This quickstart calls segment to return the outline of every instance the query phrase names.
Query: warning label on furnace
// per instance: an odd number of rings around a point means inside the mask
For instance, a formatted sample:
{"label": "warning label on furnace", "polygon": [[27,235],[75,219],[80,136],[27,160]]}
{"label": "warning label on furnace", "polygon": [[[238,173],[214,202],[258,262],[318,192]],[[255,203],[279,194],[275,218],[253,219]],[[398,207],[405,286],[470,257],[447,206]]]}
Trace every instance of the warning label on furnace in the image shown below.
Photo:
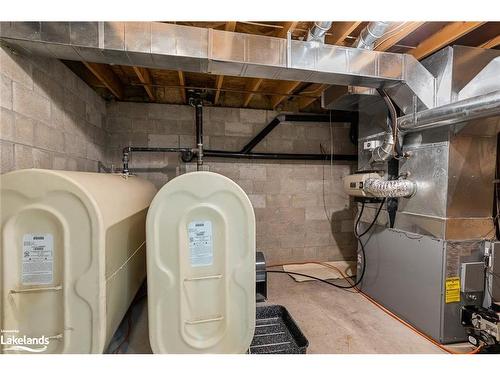
{"label": "warning label on furnace", "polygon": [[52,234],[25,234],[23,238],[22,275],[22,284],[29,285],[49,284],[53,283],[53,238]]}
{"label": "warning label on furnace", "polygon": [[213,264],[213,247],[212,224],[210,221],[194,221],[188,224],[188,231],[191,266],[195,267],[204,266],[209,266]]}
{"label": "warning label on furnace", "polygon": [[460,301],[460,278],[458,277],[454,277],[450,278],[445,279],[445,303],[461,302]]}

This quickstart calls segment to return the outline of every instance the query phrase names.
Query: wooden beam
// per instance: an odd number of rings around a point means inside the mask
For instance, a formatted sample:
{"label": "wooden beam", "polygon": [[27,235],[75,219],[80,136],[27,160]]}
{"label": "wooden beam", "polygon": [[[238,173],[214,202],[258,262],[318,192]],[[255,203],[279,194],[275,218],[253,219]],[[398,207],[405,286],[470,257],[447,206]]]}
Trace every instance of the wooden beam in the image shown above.
{"label": "wooden beam", "polygon": [[[216,87],[217,89],[215,95],[214,102],[215,106],[218,102],[220,97],[220,90],[222,86],[224,76],[219,74],[216,78]],[[228,21],[230,22],[226,22],[224,29],[225,31],[229,31],[234,32],[236,28],[236,21]]]}
{"label": "wooden beam", "polygon": [[185,82],[184,75],[182,71],[178,71],[179,81],[180,86],[183,86],[180,88],[180,92],[182,100],[184,104],[187,104],[187,99],[185,89],[184,90]]}
{"label": "wooden beam", "polygon": [[141,83],[144,84],[144,88],[147,94],[152,101],[156,101],[156,98],[153,89],[152,85],[153,83],[149,70],[145,68],[139,67],[134,66],[133,68]]}
{"label": "wooden beam", "polygon": [[416,48],[410,51],[409,53],[419,60],[426,57],[472,31],[485,23],[486,22],[453,22],[448,24],[439,31],[428,38],[419,43]]}
{"label": "wooden beam", "polygon": [[[325,89],[326,89],[331,85],[327,84],[320,84],[318,87],[311,91],[307,90],[307,89],[301,92],[301,94],[305,94],[307,92],[308,97],[298,98],[298,104],[299,110],[306,108],[308,106],[314,102],[321,97],[321,95]],[[315,97],[310,97],[310,96],[314,96]]]}
{"label": "wooden beam", "polygon": [[220,97],[220,90],[222,86],[224,76],[222,75],[220,75],[216,77],[216,91],[214,100],[214,104],[215,106],[218,102]]}
{"label": "wooden beam", "polygon": [[499,45],[500,45],[500,35],[499,35],[495,37],[486,42],[483,43],[478,47],[488,49],[494,48]]}
{"label": "wooden beam", "polygon": [[[257,91],[261,85],[264,80],[265,79],[259,78],[254,78],[249,81],[249,82],[247,86],[247,90],[250,91]],[[243,103],[243,107],[247,107],[251,100],[254,94],[255,93],[247,93],[244,98]]]}
{"label": "wooden beam", "polygon": [[[298,81],[285,81],[280,83],[277,87],[277,91],[280,92],[291,94],[302,82]],[[271,101],[271,107],[274,109],[284,100],[289,97],[287,96],[274,96],[272,100]]]}
{"label": "wooden beam", "polygon": [[82,62],[104,85],[115,97],[119,99],[123,99],[123,88],[122,84],[120,80],[109,66],[105,64],[92,63],[88,62]]}
{"label": "wooden beam", "polygon": [[292,32],[293,32],[296,27],[298,23],[299,22],[284,22],[283,27],[275,36],[279,38],[286,38],[289,31]]}
{"label": "wooden beam", "polygon": [[229,31],[234,32],[236,28],[236,21],[228,21],[230,22],[226,22],[224,29],[225,31]]}
{"label": "wooden beam", "polygon": [[343,42],[363,21],[354,21],[352,22],[334,22],[331,28],[331,33],[325,36],[325,43],[332,44],[339,44]]}
{"label": "wooden beam", "polygon": [[412,33],[426,22],[409,22],[404,25],[397,31],[391,35],[387,39],[380,41],[382,42],[376,45],[375,50],[380,51],[386,51],[395,45],[403,39]]}

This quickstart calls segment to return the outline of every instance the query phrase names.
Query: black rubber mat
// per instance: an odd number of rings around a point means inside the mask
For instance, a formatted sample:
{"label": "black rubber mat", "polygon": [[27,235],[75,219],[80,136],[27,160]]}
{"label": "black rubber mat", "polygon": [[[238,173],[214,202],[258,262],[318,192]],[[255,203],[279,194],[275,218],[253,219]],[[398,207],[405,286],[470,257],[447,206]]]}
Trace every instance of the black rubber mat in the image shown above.
{"label": "black rubber mat", "polygon": [[249,351],[250,354],[305,354],[308,346],[308,341],[286,309],[286,308],[280,305],[270,305],[268,306],[258,306],[256,310],[256,324],[255,333]]}

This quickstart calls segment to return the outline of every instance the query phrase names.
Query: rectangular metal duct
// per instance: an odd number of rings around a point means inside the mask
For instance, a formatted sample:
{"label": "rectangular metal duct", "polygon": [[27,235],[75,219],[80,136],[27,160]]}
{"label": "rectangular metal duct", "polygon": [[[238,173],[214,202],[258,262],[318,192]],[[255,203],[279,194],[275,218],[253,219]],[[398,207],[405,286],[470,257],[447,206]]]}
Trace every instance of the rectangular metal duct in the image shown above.
{"label": "rectangular metal duct", "polygon": [[54,58],[110,64],[117,64],[235,76],[299,81],[345,85],[353,85],[376,88],[393,88],[395,101],[403,108],[410,108],[401,101],[417,102],[420,108],[434,108],[435,99],[434,76],[428,71],[411,55],[363,50],[353,48],[279,38],[154,22],[1,22],[0,27],[0,39],[15,49],[20,49],[27,53],[40,54]]}

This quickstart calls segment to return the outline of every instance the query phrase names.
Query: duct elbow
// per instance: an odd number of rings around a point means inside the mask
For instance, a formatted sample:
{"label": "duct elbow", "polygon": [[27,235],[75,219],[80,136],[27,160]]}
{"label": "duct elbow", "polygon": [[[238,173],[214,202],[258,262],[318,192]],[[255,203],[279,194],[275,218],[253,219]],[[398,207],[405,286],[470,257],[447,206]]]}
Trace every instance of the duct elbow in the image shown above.
{"label": "duct elbow", "polygon": [[323,43],[324,42],[324,38],[329,29],[332,27],[332,21],[316,21],[311,29],[308,31],[306,40],[309,41],[314,41]]}
{"label": "duct elbow", "polygon": [[386,33],[390,26],[390,22],[377,21],[375,22],[371,22],[363,29],[358,37],[355,41],[352,47],[365,49],[369,50],[373,49],[376,42]]}
{"label": "duct elbow", "polygon": [[389,160],[392,158],[393,150],[395,142],[392,133],[387,132],[384,139],[383,143],[372,151],[372,155],[370,163],[377,162],[384,162]]}
{"label": "duct elbow", "polygon": [[416,183],[412,181],[404,179],[396,180],[386,180],[374,178],[369,178],[364,181],[363,191],[367,194],[374,197],[382,197],[391,198],[404,197],[409,198],[413,196],[416,192],[417,188]]}

